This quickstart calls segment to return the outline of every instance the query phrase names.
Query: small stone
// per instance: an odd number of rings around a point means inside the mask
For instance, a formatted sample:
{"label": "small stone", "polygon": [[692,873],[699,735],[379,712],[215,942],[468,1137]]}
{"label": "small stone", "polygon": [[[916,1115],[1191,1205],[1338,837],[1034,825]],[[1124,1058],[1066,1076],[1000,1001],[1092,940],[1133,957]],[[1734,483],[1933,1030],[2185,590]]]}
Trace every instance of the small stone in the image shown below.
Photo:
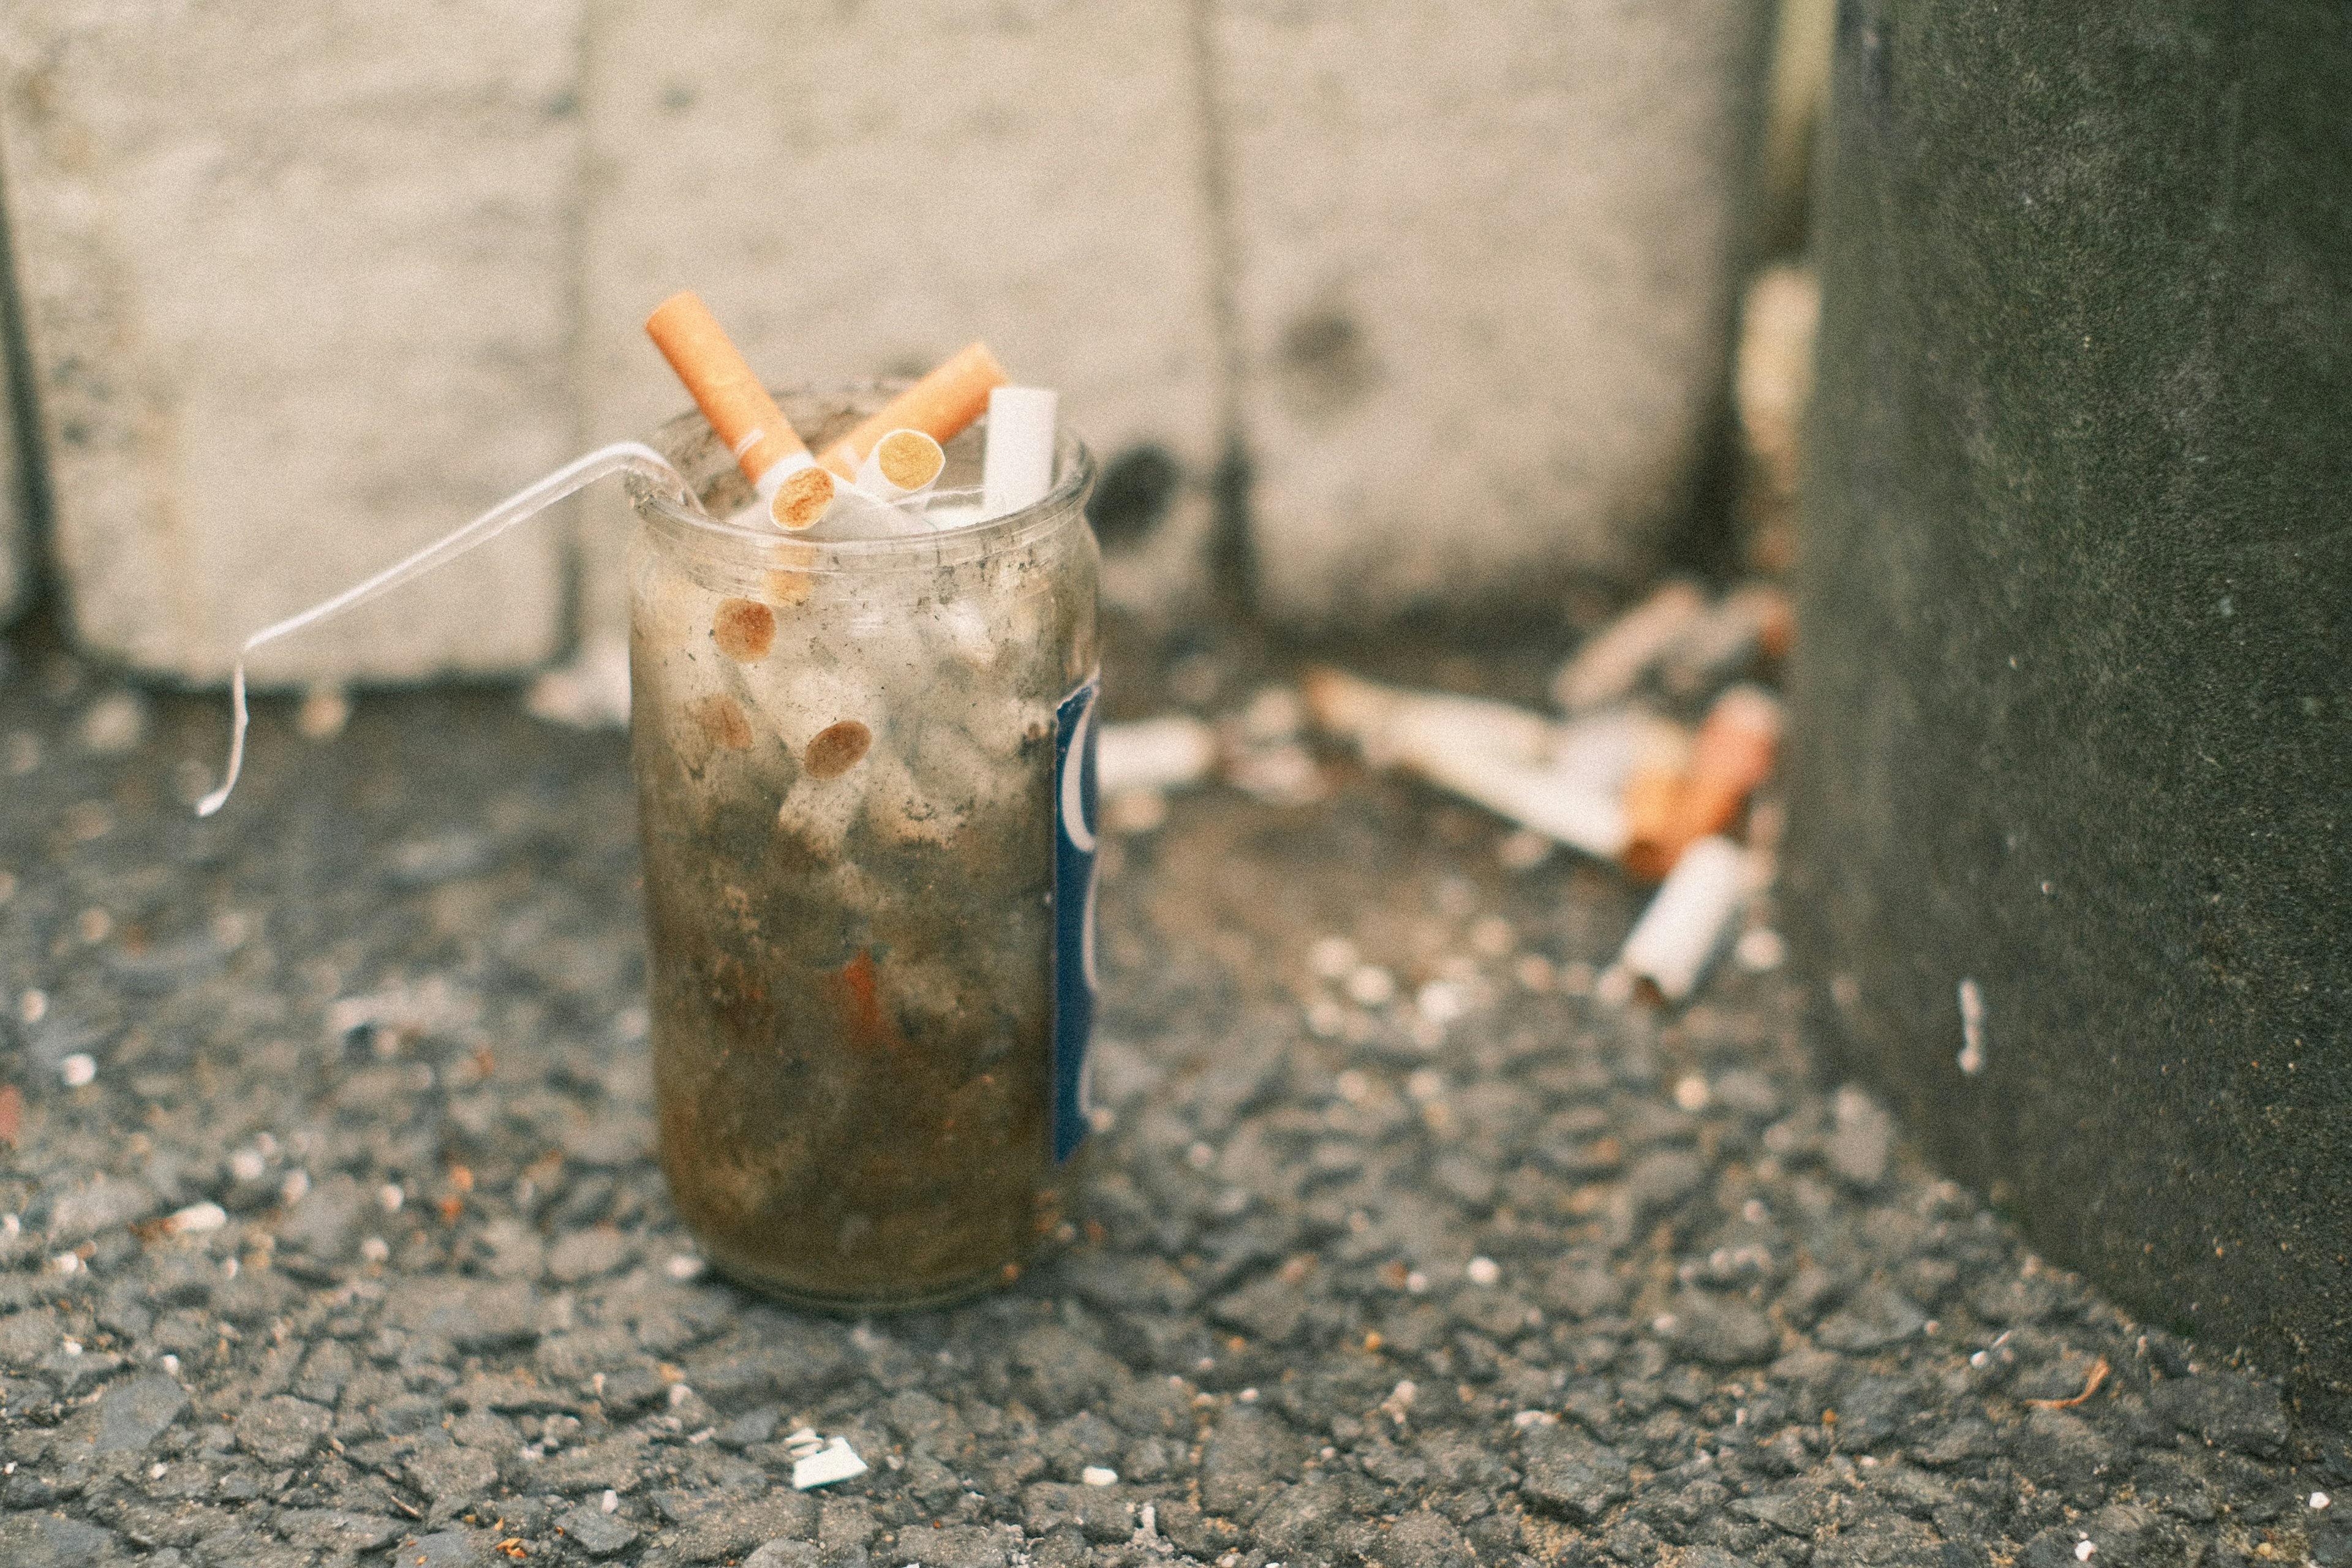
{"label": "small stone", "polygon": [[1850,1084],[1838,1089],[1833,1100],[1834,1130],[1827,1142],[1826,1153],[1831,1165],[1842,1178],[1860,1191],[1874,1190],[1885,1181],[1891,1162],[1895,1134],[1894,1120],[1864,1091]]}
{"label": "small stone", "polygon": [[228,1223],[226,1210],[216,1203],[204,1201],[180,1209],[168,1217],[167,1226],[173,1234],[191,1235],[205,1235],[217,1232]]}
{"label": "small stone", "polygon": [[1118,1484],[1119,1478],[1116,1469],[1097,1466],[1087,1466],[1081,1470],[1080,1479],[1085,1485],[1095,1487],[1108,1487]]}
{"label": "small stone", "polygon": [[100,1429],[93,1450],[102,1454],[146,1449],[188,1406],[187,1394],[169,1376],[150,1374],[111,1386],[101,1395]]}
{"label": "small stone", "polygon": [[1565,1424],[1531,1426],[1522,1436],[1523,1478],[1518,1490],[1536,1509],[1577,1522],[1595,1522],[1614,1504],[1632,1495],[1628,1465],[1613,1447],[1603,1445]]}
{"label": "small stone", "polygon": [[825,1559],[823,1550],[816,1542],[783,1538],[764,1542],[743,1561],[742,1568],[822,1568]]}
{"label": "small stone", "polygon": [[63,1058],[58,1064],[59,1074],[64,1083],[70,1088],[86,1087],[96,1079],[98,1070],[95,1059],[89,1053],[77,1052]]}
{"label": "small stone", "polygon": [[614,1273],[627,1266],[635,1256],[635,1247],[616,1230],[604,1225],[562,1235],[548,1251],[546,1264],[548,1274],[562,1283],[575,1283]]}
{"label": "small stone", "polygon": [[333,1425],[332,1414],[321,1406],[286,1395],[275,1395],[248,1405],[234,1425],[237,1443],[243,1449],[268,1463],[284,1465],[303,1460],[326,1436]]}
{"label": "small stone", "polygon": [[1473,1258],[1465,1268],[1465,1277],[1471,1284],[1483,1288],[1495,1286],[1501,1278],[1501,1267],[1491,1258],[1481,1256]]}

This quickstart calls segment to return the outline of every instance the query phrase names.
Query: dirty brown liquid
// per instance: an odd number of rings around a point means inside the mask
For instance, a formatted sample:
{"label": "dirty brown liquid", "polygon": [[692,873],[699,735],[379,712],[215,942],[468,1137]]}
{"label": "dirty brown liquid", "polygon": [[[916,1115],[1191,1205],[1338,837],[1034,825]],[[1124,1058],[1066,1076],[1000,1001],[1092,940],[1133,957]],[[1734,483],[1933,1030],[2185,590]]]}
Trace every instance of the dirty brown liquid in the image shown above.
{"label": "dirty brown liquid", "polygon": [[[1059,1222],[1067,1168],[1052,1156],[1056,704],[1094,668],[1095,545],[1083,520],[1084,455],[1072,448],[1077,479],[1021,518],[925,538],[830,549],[770,535],[740,536],[676,520],[642,497],[632,570],[633,755],[640,801],[660,1156],[679,1213],[719,1269],[764,1290],[808,1304],[856,1310],[924,1305],[1006,1280]],[[724,454],[692,418],[656,437],[722,517],[741,499]],[[804,398],[786,411],[819,444],[871,399],[812,408]],[[950,446],[950,480],[978,463],[971,435]]]}

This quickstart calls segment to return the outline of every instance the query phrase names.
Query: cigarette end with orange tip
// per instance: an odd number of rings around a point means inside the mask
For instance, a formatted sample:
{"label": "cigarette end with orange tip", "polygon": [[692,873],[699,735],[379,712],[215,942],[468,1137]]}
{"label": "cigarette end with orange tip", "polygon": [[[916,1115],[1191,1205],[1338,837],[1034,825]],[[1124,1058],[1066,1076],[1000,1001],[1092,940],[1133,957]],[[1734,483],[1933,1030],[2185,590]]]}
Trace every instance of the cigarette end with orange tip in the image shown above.
{"label": "cigarette end with orange tip", "polygon": [[808,529],[820,520],[835,496],[835,476],[820,466],[698,296],[688,290],[673,297],[653,311],[645,330],[689,392],[719,439],[726,444],[777,526],[792,532]]}
{"label": "cigarette end with orange tip", "polygon": [[1010,379],[982,342],[973,342],[915,383],[874,415],[857,425],[823,454],[822,465],[840,479],[856,481],[863,466],[887,437],[902,430],[921,433],[943,447],[987,411],[991,392]]}
{"label": "cigarette end with orange tip", "polygon": [[1686,766],[1676,778],[1653,773],[1638,774],[1628,785],[1626,802],[1633,837],[1622,859],[1628,870],[1649,880],[1665,877],[1690,845],[1731,827],[1752,793],[1771,773],[1783,724],[1780,701],[1759,687],[1741,685],[1727,689],[1714,703],[1694,742]]}

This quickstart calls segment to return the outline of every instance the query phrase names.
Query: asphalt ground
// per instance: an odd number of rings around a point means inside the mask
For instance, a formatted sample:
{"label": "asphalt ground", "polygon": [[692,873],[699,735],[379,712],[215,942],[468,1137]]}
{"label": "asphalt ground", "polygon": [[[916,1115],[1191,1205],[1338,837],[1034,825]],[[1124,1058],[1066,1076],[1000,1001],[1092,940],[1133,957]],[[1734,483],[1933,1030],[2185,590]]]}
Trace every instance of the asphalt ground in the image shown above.
{"label": "asphalt ground", "polygon": [[[331,740],[302,740],[283,700],[259,704],[245,782],[220,816],[194,819],[225,742],[221,700],[131,691],[20,631],[0,700],[0,1563],[614,1563],[978,1568],[1016,1563],[1782,1564],[2352,1563],[2347,1435],[2309,1424],[2252,1368],[2131,1320],[2031,1249],[1976,1196],[1922,1167],[1870,1097],[1825,1075],[1804,1037],[1804,989],[1756,942],[1677,1016],[1592,994],[1640,901],[1616,874],[1557,853],[1532,866],[1503,824],[1327,753],[1318,798],[1283,805],[1212,785],[1109,848],[1103,898],[1099,1119],[1074,1222],[1011,1288],[954,1309],[849,1322],[776,1307],[697,1270],[653,1160],[634,808],[622,738],[546,727],[501,688],[368,698]],[[1268,673],[1252,656],[1209,647],[1178,670],[1112,669],[1114,702],[1232,712]],[[792,1489],[792,1431],[845,1436],[871,1470],[817,1492]],[[1438,668],[1454,684],[1530,685],[1508,662]]]}

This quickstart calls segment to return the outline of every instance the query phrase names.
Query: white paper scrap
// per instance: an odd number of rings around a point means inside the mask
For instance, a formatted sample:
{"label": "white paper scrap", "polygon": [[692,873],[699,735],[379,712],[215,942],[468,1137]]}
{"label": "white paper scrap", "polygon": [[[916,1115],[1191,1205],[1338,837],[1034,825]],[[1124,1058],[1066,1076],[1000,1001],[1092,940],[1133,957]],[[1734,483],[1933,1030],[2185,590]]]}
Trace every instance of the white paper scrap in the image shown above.
{"label": "white paper scrap", "polygon": [[868,1467],[845,1437],[835,1436],[815,1455],[794,1460],[792,1483],[797,1490],[805,1490],[851,1479],[866,1471]]}

